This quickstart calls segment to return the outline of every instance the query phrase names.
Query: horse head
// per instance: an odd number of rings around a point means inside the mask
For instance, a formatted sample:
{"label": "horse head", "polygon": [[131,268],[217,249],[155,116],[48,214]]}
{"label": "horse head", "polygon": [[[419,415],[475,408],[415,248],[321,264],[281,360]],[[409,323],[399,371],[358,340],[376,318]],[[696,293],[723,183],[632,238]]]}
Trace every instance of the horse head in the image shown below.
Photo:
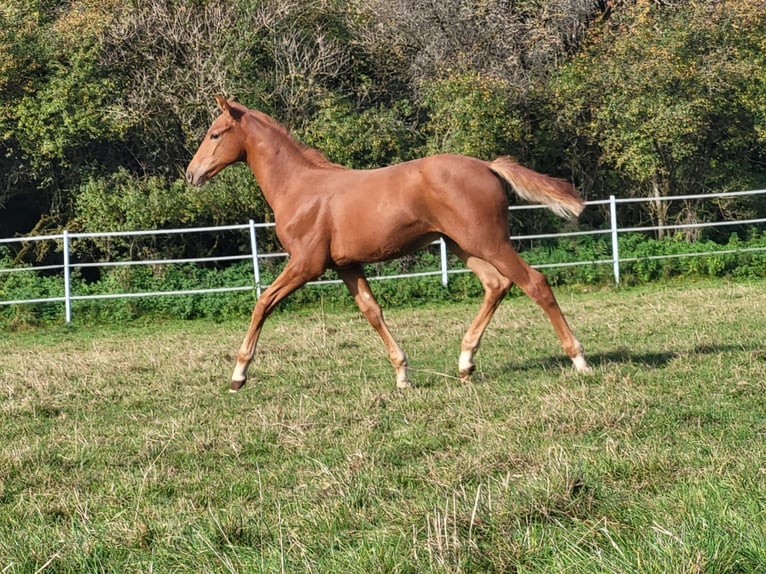
{"label": "horse head", "polygon": [[245,145],[243,132],[240,128],[240,123],[247,110],[237,102],[227,100],[221,96],[215,96],[222,113],[214,120],[186,170],[186,179],[188,183],[198,186],[202,185],[230,164],[243,160],[245,156]]}

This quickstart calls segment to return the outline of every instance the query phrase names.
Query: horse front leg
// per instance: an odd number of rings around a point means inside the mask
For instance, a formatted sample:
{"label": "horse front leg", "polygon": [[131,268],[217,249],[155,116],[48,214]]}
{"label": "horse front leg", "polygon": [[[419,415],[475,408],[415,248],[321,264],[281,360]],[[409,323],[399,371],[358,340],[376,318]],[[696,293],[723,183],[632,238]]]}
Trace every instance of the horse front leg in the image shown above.
{"label": "horse front leg", "polygon": [[390,360],[395,370],[397,388],[403,389],[411,386],[408,371],[407,357],[390,332],[383,318],[382,310],[371,290],[361,267],[353,266],[339,270],[338,272],[362,313],[381,338],[386,346]]}
{"label": "horse front leg", "polygon": [[253,359],[263,323],[280,301],[312,279],[320,275],[324,269],[311,271],[304,265],[300,265],[291,258],[283,271],[261,295],[255,305],[247,333],[237,354],[237,360],[231,380],[230,392],[237,392],[246,382],[248,368]]}

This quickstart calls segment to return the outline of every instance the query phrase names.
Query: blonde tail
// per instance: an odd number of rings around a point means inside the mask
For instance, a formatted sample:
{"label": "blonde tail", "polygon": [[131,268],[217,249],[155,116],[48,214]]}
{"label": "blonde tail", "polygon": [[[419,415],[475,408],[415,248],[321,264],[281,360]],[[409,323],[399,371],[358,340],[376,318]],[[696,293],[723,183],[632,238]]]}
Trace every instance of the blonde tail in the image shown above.
{"label": "blonde tail", "polygon": [[576,189],[567,181],[542,174],[521,165],[515,159],[508,157],[500,157],[488,164],[489,169],[499,177],[510,185],[519,197],[530,202],[542,204],[546,206],[559,216],[568,219],[576,218],[584,210],[584,203]]}

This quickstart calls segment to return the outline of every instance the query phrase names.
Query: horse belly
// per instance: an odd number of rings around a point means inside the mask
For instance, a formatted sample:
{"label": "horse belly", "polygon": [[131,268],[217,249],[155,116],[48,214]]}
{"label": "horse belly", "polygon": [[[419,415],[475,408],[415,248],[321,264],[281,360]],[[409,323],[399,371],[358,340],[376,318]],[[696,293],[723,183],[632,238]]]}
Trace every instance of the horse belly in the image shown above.
{"label": "horse belly", "polygon": [[407,223],[391,221],[384,217],[376,220],[365,218],[343,229],[338,229],[331,242],[331,256],[337,267],[357,263],[370,263],[395,259],[412,252],[424,246],[438,238],[439,234],[432,231],[420,221],[411,221]]}
{"label": "horse belly", "polygon": [[415,161],[368,172],[348,173],[350,179],[343,192],[336,195],[336,203],[330,211],[332,220],[331,255],[334,262],[340,266],[353,263],[365,263],[389,260],[408,254],[428,244],[439,236],[439,228],[434,225],[433,215],[426,199],[428,195],[419,162]]}

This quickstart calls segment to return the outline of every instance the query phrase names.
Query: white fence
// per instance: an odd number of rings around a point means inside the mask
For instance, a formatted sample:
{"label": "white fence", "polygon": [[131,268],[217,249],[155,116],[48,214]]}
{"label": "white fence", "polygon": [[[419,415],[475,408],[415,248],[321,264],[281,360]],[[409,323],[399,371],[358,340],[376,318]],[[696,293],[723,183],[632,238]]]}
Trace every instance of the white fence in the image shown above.
{"label": "white fence", "polygon": [[[261,262],[268,259],[288,257],[284,252],[259,252],[257,235],[259,230],[274,227],[273,223],[256,223],[251,220],[248,224],[196,228],[90,233],[70,233],[66,230],[60,234],[19,237],[0,239],[0,244],[24,244],[55,241],[61,243],[62,260],[60,264],[0,268],[0,274],[15,273],[63,272],[61,296],[30,299],[0,300],[1,306],[46,303],[63,303],[66,323],[72,321],[72,305],[73,301],[179,295],[189,295],[254,290],[257,296],[269,286],[261,282]],[[186,264],[241,261],[251,260],[253,268],[253,283],[248,285],[235,285],[219,288],[127,293],[81,294],[73,293],[71,277],[73,268],[108,267],[150,265],[154,266],[178,263]],[[78,239],[102,238],[224,232],[225,231],[241,231],[250,234],[250,254],[216,257],[149,260],[113,261],[107,260],[88,263],[70,261],[71,242]],[[653,226],[619,227],[617,213],[620,206],[632,203],[650,203],[676,201],[705,201],[766,194],[766,189],[737,192],[649,198],[633,198],[619,199],[612,196],[608,200],[589,201],[587,205],[608,207],[609,228],[603,229],[591,229],[549,234],[513,236],[513,240],[533,240],[594,235],[609,235],[612,250],[610,258],[562,263],[538,264],[536,268],[606,265],[611,265],[615,283],[620,284],[620,264],[634,261],[678,257],[690,257],[751,251],[766,251],[766,247],[745,248],[673,255],[660,255],[641,258],[621,258],[618,245],[618,235],[633,232],[677,231],[685,229],[741,225],[760,226],[766,223],[766,218]],[[439,239],[439,268],[432,271],[375,277],[369,279],[388,280],[439,275],[444,286],[448,284],[450,275],[468,272],[464,267],[450,267],[445,242]],[[508,208],[513,211],[539,209],[543,206],[519,205]],[[313,285],[340,281],[325,280],[308,283]]]}

